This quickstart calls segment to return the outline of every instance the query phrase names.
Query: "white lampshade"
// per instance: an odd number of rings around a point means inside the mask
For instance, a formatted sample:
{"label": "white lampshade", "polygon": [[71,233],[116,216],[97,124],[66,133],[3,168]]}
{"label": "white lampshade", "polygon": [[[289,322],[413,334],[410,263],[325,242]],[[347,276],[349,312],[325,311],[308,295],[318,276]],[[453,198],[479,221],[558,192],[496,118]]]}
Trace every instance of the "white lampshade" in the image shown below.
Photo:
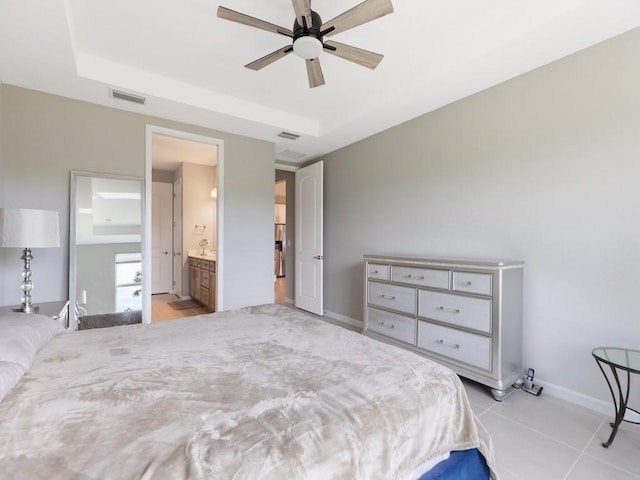
{"label": "white lampshade", "polygon": [[28,248],[54,248],[60,246],[59,227],[59,219],[57,211],[30,209],[20,209],[0,208],[0,246],[5,247]]}

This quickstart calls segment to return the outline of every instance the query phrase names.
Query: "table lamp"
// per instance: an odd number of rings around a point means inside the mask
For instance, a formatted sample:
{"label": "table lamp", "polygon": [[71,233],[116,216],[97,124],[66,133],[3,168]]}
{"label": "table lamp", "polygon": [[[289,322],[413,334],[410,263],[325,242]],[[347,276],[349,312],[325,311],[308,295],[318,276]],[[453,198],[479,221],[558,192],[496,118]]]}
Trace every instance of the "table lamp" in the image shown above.
{"label": "table lamp", "polygon": [[0,246],[10,248],[23,248],[23,254],[20,258],[24,260],[24,270],[22,274],[23,279],[21,286],[23,291],[22,304],[20,308],[16,308],[15,311],[30,313],[39,312],[39,307],[31,304],[31,291],[33,287],[31,276],[31,261],[33,257],[31,253],[31,248],[54,248],[60,246],[58,212],[48,210],[0,208]]}

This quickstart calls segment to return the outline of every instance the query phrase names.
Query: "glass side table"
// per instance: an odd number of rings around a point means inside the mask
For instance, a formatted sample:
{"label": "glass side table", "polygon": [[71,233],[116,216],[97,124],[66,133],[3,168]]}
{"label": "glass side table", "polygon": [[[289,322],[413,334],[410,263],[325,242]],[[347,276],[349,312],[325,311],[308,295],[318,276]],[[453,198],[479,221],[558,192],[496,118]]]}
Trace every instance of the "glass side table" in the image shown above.
{"label": "glass side table", "polygon": [[[606,380],[613,399],[615,412],[615,418],[614,422],[610,424],[612,431],[608,440],[601,445],[607,449],[612,443],[617,433],[618,428],[622,421],[635,424],[640,424],[640,422],[635,422],[624,419],[625,413],[629,410],[640,415],[638,411],[628,407],[628,403],[630,388],[631,374],[640,374],[640,351],[631,349],[610,347],[600,347],[593,350],[592,354]],[[611,371],[615,384],[615,388],[605,370],[603,365],[608,365]],[[626,388],[624,392],[619,373],[624,375],[626,371]]]}

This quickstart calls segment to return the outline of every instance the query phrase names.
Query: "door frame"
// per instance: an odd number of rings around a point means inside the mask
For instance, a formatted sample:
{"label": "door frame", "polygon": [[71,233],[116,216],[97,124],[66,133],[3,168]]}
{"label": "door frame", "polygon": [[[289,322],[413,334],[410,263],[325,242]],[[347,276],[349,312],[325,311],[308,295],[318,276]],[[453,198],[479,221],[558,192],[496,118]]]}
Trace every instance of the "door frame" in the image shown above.
{"label": "door frame", "polygon": [[[182,296],[182,272],[176,267],[176,263],[182,264],[182,257],[183,243],[182,234],[183,228],[182,209],[183,179],[179,178],[173,182],[173,200],[172,204],[173,216],[173,223],[172,234],[173,238],[172,261],[172,275],[173,285],[172,292],[177,295],[180,299],[187,299],[188,296]],[[180,196],[177,195],[178,187]]]}
{"label": "door frame", "polygon": [[214,145],[218,146],[217,181],[217,191],[216,214],[217,222],[216,243],[217,247],[216,266],[217,281],[216,286],[216,311],[224,310],[224,237],[222,233],[224,229],[224,140],[213,137],[172,129],[147,123],[145,135],[145,218],[143,229],[144,237],[142,257],[143,261],[143,277],[142,286],[143,292],[142,307],[142,323],[151,323],[151,277],[152,273],[151,262],[152,255],[151,230],[151,200],[152,166],[153,155],[152,148],[152,139],[154,134],[169,136],[196,142]]}

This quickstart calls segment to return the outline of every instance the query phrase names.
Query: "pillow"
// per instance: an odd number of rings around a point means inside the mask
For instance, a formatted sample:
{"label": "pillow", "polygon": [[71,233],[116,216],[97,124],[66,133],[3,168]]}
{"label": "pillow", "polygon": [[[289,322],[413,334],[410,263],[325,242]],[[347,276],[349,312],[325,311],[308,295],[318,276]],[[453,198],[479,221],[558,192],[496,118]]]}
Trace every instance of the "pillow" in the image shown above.
{"label": "pillow", "polygon": [[5,312],[0,314],[0,361],[16,363],[22,366],[25,372],[28,371],[37,352],[53,338],[65,330],[60,324],[48,316],[36,314],[28,314],[16,312]]}
{"label": "pillow", "polygon": [[24,370],[22,366],[16,363],[0,361],[0,403],[6,395],[10,392],[24,374]]}

